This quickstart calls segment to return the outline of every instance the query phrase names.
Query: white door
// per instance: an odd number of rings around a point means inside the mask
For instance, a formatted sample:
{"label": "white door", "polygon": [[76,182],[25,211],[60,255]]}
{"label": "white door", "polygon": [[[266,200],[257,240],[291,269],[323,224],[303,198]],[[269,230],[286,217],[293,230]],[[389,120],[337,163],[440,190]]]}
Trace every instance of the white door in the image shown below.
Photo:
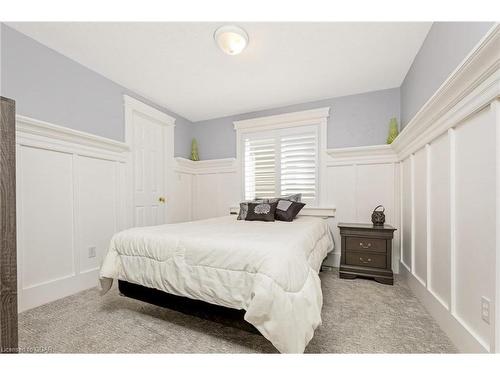
{"label": "white door", "polygon": [[172,123],[169,116],[131,98],[126,97],[126,125],[132,156],[133,196],[133,208],[134,226],[147,226],[158,225],[166,223],[166,159],[169,154],[167,149],[170,145],[167,138],[170,133],[168,128]]}
{"label": "white door", "polygon": [[144,226],[159,225],[165,223],[165,206],[164,202],[165,190],[164,172],[165,170],[163,150],[164,150],[164,126],[139,114],[134,114],[133,129],[134,138],[133,147],[134,188],[134,210],[135,226]]}

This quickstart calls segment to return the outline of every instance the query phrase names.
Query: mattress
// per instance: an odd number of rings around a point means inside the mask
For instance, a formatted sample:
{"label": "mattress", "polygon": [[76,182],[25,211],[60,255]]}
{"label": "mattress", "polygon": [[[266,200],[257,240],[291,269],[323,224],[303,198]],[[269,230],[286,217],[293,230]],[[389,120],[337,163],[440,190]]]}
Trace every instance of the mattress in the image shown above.
{"label": "mattress", "polygon": [[114,235],[100,272],[101,284],[105,293],[110,287],[113,279],[119,279],[174,294],[228,307],[245,310],[245,320],[255,326],[281,353],[302,353],[321,322],[322,294],[318,272],[327,253],[333,249],[333,240],[326,220],[313,217],[300,216],[292,222],[237,221],[235,215],[222,217],[190,222],[128,229]]}

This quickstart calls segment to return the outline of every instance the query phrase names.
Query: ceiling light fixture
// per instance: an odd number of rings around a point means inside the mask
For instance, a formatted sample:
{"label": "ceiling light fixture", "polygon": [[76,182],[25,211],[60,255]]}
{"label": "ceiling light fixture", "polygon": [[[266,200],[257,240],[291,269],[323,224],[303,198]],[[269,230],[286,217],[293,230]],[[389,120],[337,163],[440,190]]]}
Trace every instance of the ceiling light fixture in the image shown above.
{"label": "ceiling light fixture", "polygon": [[242,29],[236,26],[232,25],[227,25],[221,27],[216,30],[214,34],[214,38],[217,44],[222,51],[227,54],[232,55],[236,55],[242,52],[246,47],[248,43],[248,36],[246,32]]}

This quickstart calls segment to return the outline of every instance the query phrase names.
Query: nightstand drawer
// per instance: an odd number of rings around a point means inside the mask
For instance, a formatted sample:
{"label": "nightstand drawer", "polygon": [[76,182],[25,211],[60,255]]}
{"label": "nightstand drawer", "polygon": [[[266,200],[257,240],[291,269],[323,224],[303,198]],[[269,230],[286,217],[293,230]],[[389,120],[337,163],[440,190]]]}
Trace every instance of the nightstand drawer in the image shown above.
{"label": "nightstand drawer", "polygon": [[346,237],[346,250],[351,250],[369,252],[377,252],[386,253],[386,240],[384,239],[371,238],[355,237]]}
{"label": "nightstand drawer", "polygon": [[359,266],[379,268],[386,268],[386,255],[364,252],[347,252],[345,256],[346,256],[346,264]]}

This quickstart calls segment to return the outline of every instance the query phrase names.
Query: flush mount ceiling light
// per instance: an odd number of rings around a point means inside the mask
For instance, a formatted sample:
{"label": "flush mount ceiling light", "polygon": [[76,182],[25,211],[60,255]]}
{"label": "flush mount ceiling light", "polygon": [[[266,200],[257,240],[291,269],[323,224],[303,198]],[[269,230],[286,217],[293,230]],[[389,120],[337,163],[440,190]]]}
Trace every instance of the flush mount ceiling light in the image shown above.
{"label": "flush mount ceiling light", "polygon": [[230,25],[226,25],[228,26],[223,26],[217,29],[214,34],[214,38],[217,44],[222,51],[227,54],[232,55],[236,55],[240,53],[244,50],[248,43],[248,36],[246,32],[242,29],[236,26]]}

